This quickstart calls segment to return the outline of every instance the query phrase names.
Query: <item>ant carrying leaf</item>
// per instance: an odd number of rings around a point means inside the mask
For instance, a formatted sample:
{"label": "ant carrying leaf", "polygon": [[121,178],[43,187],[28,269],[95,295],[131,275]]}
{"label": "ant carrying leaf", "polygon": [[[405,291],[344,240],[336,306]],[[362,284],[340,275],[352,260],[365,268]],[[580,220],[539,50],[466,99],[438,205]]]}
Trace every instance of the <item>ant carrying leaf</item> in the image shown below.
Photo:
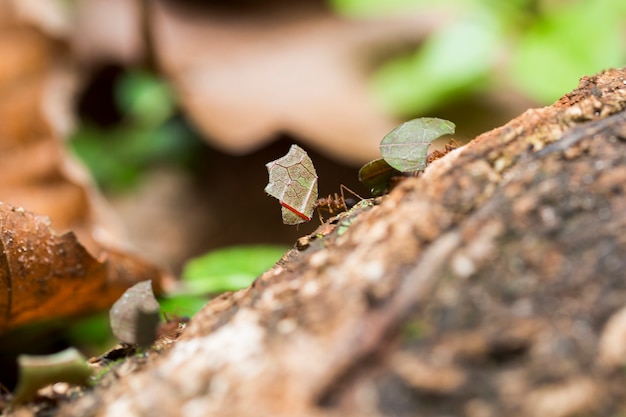
{"label": "ant carrying leaf", "polygon": [[[427,152],[431,142],[442,136],[455,133],[455,124],[439,118],[418,118],[404,123],[393,130],[382,139],[380,146],[382,157],[363,166],[359,172],[359,180],[369,188],[374,195],[381,195],[393,187],[394,181],[400,180],[409,173],[415,175],[424,170],[429,163],[442,157],[460,146],[453,140],[445,146],[444,151],[436,150],[429,154]],[[334,194],[318,200],[318,177],[311,159],[303,149],[293,144],[285,156],[266,164],[269,175],[269,182],[264,189],[268,194],[278,199],[282,207],[282,219],[285,224],[295,225],[311,220],[313,212],[318,209],[319,220],[323,222],[320,210],[324,210],[332,214],[348,210],[349,206],[345,198],[344,189],[362,200],[362,198],[345,186],[341,185],[341,195]]]}
{"label": "ant carrying leaf", "polygon": [[394,129],[384,137],[380,144],[380,149],[382,157],[390,166],[399,171],[404,172],[415,172],[425,169],[427,164],[427,151],[430,145],[435,139],[448,134],[452,134],[456,131],[454,123],[442,119],[434,118],[417,118],[404,123]]}
{"label": "ant carrying leaf", "polygon": [[266,164],[269,175],[269,182],[265,188],[265,192],[278,199],[282,207],[282,219],[285,224],[296,225],[310,220],[317,201],[318,189],[317,185],[318,177],[310,157],[303,149],[296,145],[292,145],[287,155]]}
{"label": "ant carrying leaf", "polygon": [[383,158],[377,159],[366,164],[359,170],[359,180],[376,196],[383,194],[408,175],[415,175],[423,171],[426,166],[461,146],[453,139],[447,144],[443,150],[435,150],[428,155],[427,151],[431,142],[442,136],[455,133],[455,126],[452,122],[435,118],[418,118],[407,122],[397,127],[384,137],[380,144],[380,148]]}
{"label": "ant carrying leaf", "polygon": [[345,198],[344,189],[361,200],[362,198],[345,186],[341,184],[340,195],[335,193],[326,197],[318,199],[317,175],[310,157],[304,150],[296,145],[292,145],[289,151],[285,156],[266,164],[269,175],[269,182],[265,189],[266,193],[278,199],[282,207],[282,219],[285,224],[296,225],[310,220],[314,211],[318,208],[318,213],[321,223],[323,221],[320,211],[324,210],[331,214],[346,211],[354,204]]}

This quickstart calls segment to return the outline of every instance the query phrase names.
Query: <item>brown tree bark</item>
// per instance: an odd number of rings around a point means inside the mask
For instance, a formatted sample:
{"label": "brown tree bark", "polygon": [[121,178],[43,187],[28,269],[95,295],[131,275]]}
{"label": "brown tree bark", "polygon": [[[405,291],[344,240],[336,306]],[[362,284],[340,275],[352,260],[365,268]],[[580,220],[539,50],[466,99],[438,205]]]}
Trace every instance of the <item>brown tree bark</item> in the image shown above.
{"label": "brown tree bark", "polygon": [[304,240],[248,289],[218,297],[197,314],[169,352],[149,362],[144,368],[63,407],[63,416],[440,416],[531,416],[616,415],[626,413],[626,373],[626,184],[626,70],[620,68],[582,79],[578,88],[549,107],[528,111],[504,126],[484,134],[429,166],[422,177],[408,179],[390,194],[339,217]]}

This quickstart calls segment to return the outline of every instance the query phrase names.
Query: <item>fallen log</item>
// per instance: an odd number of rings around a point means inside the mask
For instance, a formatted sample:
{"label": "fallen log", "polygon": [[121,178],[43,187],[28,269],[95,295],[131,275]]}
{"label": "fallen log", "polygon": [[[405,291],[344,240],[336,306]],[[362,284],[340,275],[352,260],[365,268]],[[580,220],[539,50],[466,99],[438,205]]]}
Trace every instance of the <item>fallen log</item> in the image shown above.
{"label": "fallen log", "polygon": [[484,134],[429,166],[422,176],[408,179],[383,198],[363,204],[326,224],[299,244],[247,289],[217,297],[196,315],[170,350],[138,370],[65,405],[58,414],[65,416],[426,416],[454,415],[474,417],[529,416],[617,415],[626,412],[626,375],[623,371],[626,358],[626,69],[613,69],[582,79],[578,88],[549,107],[529,110],[504,126]]}

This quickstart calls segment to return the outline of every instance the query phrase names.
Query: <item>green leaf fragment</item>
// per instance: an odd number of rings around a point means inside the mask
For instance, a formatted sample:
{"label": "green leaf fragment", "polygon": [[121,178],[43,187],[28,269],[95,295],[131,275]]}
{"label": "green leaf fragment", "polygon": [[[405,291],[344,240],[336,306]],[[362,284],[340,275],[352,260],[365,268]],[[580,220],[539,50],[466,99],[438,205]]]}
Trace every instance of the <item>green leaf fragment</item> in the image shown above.
{"label": "green leaf fragment", "polygon": [[55,354],[42,356],[22,355],[18,356],[19,376],[19,380],[14,394],[13,403],[18,404],[26,402],[34,398],[38,390],[48,385],[59,382],[64,382],[77,385],[86,385],[94,371],[87,365],[87,361],[79,351],[74,348],[69,348]]}
{"label": "green leaf fragment", "polygon": [[378,196],[384,194],[389,187],[391,179],[395,175],[399,174],[399,171],[390,166],[383,158],[379,158],[364,165],[359,171],[358,175],[359,181],[367,187],[374,196]]}
{"label": "green leaf fragment", "polygon": [[392,167],[402,172],[413,172],[425,169],[428,148],[431,142],[440,137],[449,134],[453,134],[455,130],[455,124],[446,120],[435,118],[417,118],[404,123],[399,126],[386,135],[381,142],[380,147],[381,154],[386,162]]}

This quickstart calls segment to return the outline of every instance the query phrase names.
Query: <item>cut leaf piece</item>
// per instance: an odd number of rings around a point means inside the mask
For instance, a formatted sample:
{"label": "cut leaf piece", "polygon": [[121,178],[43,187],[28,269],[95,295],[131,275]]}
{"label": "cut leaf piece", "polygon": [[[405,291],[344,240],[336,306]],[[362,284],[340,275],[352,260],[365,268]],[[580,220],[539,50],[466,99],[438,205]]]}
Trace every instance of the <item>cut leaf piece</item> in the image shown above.
{"label": "cut leaf piece", "polygon": [[404,123],[399,126],[386,135],[381,142],[380,147],[381,154],[386,162],[392,167],[402,172],[413,172],[425,169],[427,162],[427,153],[430,143],[441,136],[454,133],[455,129],[454,123],[446,120],[435,118],[417,118]]}
{"label": "cut leaf piece", "polygon": [[21,355],[18,357],[19,373],[19,381],[15,391],[13,402],[15,404],[23,403],[35,397],[38,390],[50,384],[61,382],[65,382],[78,385],[86,385],[93,372],[91,368],[87,365],[86,360],[81,353],[74,348],[69,348],[55,354],[41,356]]}
{"label": "cut leaf piece", "polygon": [[317,182],[318,178],[312,162],[307,153],[297,145],[292,145],[288,153],[282,157],[266,164],[269,175],[269,182],[264,191],[279,200],[282,207],[282,217],[283,223],[293,225],[309,221],[315,208],[318,194]]}
{"label": "cut leaf piece", "polygon": [[395,175],[401,174],[398,170],[390,166],[383,158],[379,158],[364,165],[359,171],[358,175],[359,181],[367,187],[374,196],[378,196],[383,194],[389,189],[391,178]]}
{"label": "cut leaf piece", "polygon": [[113,334],[122,342],[130,344],[136,344],[140,346],[149,346],[156,338],[156,329],[160,320],[160,308],[152,290],[152,285],[151,281],[147,280],[134,285],[125,292],[119,300],[115,302],[110,311],[110,323]]}

